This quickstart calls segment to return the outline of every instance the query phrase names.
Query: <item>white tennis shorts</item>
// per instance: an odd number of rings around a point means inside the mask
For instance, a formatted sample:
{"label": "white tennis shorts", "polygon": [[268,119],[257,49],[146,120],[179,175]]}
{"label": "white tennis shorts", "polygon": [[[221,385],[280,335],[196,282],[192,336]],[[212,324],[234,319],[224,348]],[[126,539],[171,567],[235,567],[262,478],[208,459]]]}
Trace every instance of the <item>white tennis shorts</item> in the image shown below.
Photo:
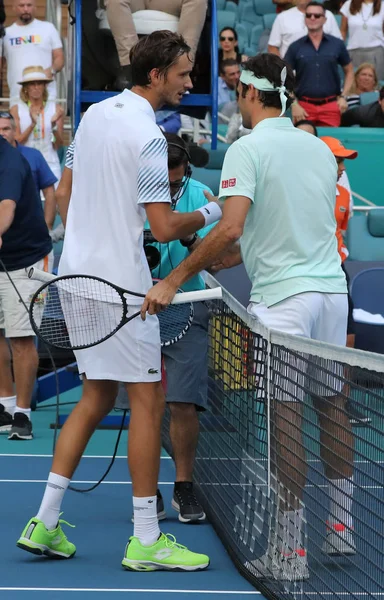
{"label": "white tennis shorts", "polygon": [[[29,314],[25,307],[17,295],[15,290],[5,272],[0,272],[0,329],[5,329],[5,336],[9,338],[36,336],[30,324]],[[28,308],[33,294],[41,287],[42,283],[36,280],[29,279],[25,268],[21,269],[10,271],[9,274]],[[52,271],[54,255],[52,250],[47,256],[36,263],[29,266],[48,272]]]}
{"label": "white tennis shorts", "polygon": [[[138,316],[124,326],[110,338],[94,347],[75,351],[75,356],[77,361],[80,374],[84,374],[89,380],[110,380],[126,383],[156,382],[161,380],[161,351],[159,322],[156,316],[147,314],[145,322]],[[128,307],[137,313],[141,306]]]}
{"label": "white tennis shorts", "polygon": [[[307,292],[290,297],[281,302],[269,307],[262,303],[250,303],[247,311],[268,328],[299,336],[340,346],[346,346],[348,307],[347,294],[330,294],[315,292]],[[306,393],[315,394],[319,396],[326,397],[337,395],[342,389],[344,384],[344,369],[342,365],[333,361],[322,359],[315,356],[311,357],[277,347],[272,358],[272,371],[271,378],[274,398],[283,401],[301,401]],[[259,375],[264,375],[264,368],[262,374],[259,370]]]}

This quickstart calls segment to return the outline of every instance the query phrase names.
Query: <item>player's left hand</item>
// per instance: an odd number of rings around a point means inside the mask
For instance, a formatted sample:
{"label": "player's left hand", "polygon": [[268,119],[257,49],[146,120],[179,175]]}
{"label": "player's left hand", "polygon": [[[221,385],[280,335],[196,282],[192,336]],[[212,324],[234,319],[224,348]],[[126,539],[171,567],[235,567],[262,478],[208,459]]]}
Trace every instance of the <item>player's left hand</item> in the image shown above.
{"label": "player's left hand", "polygon": [[168,306],[177,292],[178,286],[175,286],[166,279],[154,285],[148,292],[141,307],[141,318],[145,321],[147,312],[152,315],[160,312]]}

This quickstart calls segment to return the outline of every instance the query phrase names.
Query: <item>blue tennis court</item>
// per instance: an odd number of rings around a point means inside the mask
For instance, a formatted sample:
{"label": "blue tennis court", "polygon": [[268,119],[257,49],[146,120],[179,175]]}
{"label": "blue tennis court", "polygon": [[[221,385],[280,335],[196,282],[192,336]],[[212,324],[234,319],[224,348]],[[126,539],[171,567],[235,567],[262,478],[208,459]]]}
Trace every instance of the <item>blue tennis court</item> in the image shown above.
{"label": "blue tennis court", "polygon": [[[65,498],[63,518],[76,526],[75,530],[65,526],[66,535],[77,545],[77,553],[73,560],[57,561],[35,557],[18,549],[16,542],[27,520],[37,512],[51,463],[53,433],[49,426],[54,420],[54,409],[40,406],[33,416],[35,439],[27,443],[8,442],[6,435],[0,436],[0,488],[2,512],[2,548],[0,552],[2,571],[0,590],[2,597],[20,599],[28,597],[58,599],[97,597],[103,599],[112,598],[127,591],[133,599],[162,598],[176,595],[182,598],[219,598],[224,600],[249,596],[263,597],[237,572],[223,546],[209,523],[186,527],[177,520],[177,513],[170,507],[174,476],[173,461],[166,455],[162,456],[159,485],[163,494],[168,518],[162,525],[163,532],[172,532],[180,542],[208,553],[211,559],[210,569],[199,573],[173,573],[159,572],[147,574],[126,572],[121,565],[125,545],[134,528],[131,522],[132,511],[131,488],[125,455],[127,433],[123,434],[117,459],[106,481],[90,494],[77,494],[69,490]],[[97,431],[94,436],[76,473],[72,484],[85,488],[98,481],[108,466],[117,436],[117,431]],[[61,401],[75,399],[77,390],[62,395]]]}

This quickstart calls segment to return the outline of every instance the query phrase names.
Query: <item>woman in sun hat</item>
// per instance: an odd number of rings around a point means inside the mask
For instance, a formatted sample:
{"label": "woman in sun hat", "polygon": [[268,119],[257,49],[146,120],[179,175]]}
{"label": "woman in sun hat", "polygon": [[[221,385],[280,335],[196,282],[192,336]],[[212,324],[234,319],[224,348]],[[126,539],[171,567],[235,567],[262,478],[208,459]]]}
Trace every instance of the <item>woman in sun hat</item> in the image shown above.
{"label": "woman in sun hat", "polygon": [[61,174],[60,164],[57,151],[63,144],[63,130],[64,112],[60,105],[48,100],[47,84],[52,80],[46,75],[42,66],[28,66],[23,71],[22,80],[18,82],[22,86],[20,92],[20,101],[10,109],[16,123],[16,138],[19,143],[35,148],[41,151],[49,166],[59,181]]}

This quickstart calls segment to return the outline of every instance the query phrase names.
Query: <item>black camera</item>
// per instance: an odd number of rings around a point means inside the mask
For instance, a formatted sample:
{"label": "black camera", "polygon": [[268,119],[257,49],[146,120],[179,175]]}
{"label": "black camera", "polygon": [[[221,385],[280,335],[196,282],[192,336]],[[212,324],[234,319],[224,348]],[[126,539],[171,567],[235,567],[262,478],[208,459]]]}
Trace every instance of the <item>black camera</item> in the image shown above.
{"label": "black camera", "polygon": [[144,250],[149,267],[151,271],[155,269],[159,266],[161,260],[161,256],[159,250],[155,246],[151,245],[158,242],[157,241],[152,234],[151,230],[144,230],[143,241]]}

